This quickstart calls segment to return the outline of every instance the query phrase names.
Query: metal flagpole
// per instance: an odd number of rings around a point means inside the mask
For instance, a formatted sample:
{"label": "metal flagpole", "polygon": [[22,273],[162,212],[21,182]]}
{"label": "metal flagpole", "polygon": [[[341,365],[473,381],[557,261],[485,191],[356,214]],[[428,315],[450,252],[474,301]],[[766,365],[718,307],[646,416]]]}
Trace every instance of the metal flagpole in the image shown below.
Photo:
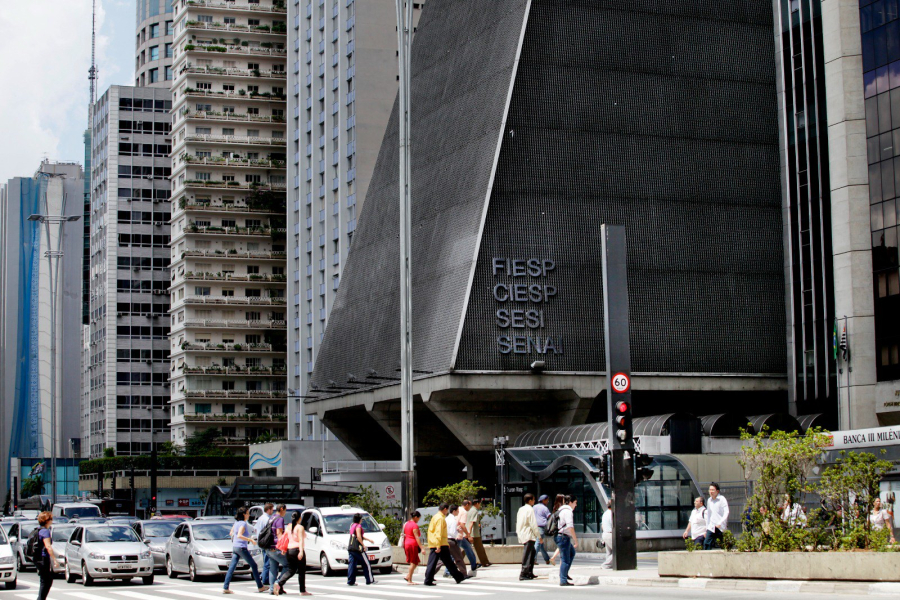
{"label": "metal flagpole", "polygon": [[399,141],[399,207],[400,223],[399,232],[400,242],[401,382],[400,386],[401,408],[402,481],[402,520],[407,519],[415,507],[415,465],[414,456],[411,331],[411,267],[410,263],[411,227],[410,155],[409,151],[410,131],[409,112],[410,96],[410,54],[412,30],[412,1],[396,0],[398,44],[399,87],[398,91]]}

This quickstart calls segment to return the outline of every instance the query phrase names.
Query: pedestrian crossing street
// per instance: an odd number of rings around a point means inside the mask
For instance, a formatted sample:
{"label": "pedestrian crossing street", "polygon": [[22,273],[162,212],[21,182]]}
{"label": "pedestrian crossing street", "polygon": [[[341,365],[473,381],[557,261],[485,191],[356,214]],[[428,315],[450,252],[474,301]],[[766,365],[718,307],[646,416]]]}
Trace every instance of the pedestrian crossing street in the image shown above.
{"label": "pedestrian crossing street", "polygon": [[[586,588],[569,588],[563,590],[545,580],[534,582],[471,580],[458,584],[439,577],[435,587],[408,586],[400,574],[376,577],[377,584],[368,587],[360,577],[357,587],[347,586],[345,578],[324,579],[319,577],[307,577],[307,588],[314,596],[333,600],[461,600],[468,598],[489,600],[534,595],[534,598],[559,597],[564,590],[567,597],[581,596],[576,590],[583,592]],[[171,581],[158,579],[152,586],[101,583],[89,589],[77,584],[68,584],[60,580],[55,581],[48,600],[182,600],[189,598],[196,600],[222,599],[222,582],[189,583],[183,580]],[[19,589],[0,593],[0,600],[36,600],[38,584],[29,577],[27,582],[20,578]],[[235,600],[252,597],[261,600],[272,596],[259,594],[252,582],[240,581],[230,585]],[[296,579],[288,581],[286,597],[298,597],[299,588]],[[421,584],[421,575],[414,578]]]}

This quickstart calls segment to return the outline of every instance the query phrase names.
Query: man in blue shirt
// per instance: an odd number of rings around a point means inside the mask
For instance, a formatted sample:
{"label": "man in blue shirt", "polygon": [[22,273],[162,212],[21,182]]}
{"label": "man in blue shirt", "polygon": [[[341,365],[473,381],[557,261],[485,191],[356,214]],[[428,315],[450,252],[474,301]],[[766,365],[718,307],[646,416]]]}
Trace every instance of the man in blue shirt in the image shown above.
{"label": "man in blue shirt", "polygon": [[541,555],[546,564],[550,565],[550,558],[544,546],[544,540],[547,522],[551,514],[547,505],[550,498],[546,495],[541,495],[538,502],[534,506],[535,515],[540,534],[536,544],[536,549]]}
{"label": "man in blue shirt", "polygon": [[[257,540],[269,521],[274,510],[274,506],[273,503],[266,503],[264,506],[264,512],[257,520],[255,524],[255,528]],[[261,578],[264,584],[270,581],[269,570],[270,572],[270,562],[268,554],[264,552],[263,563],[263,568]]]}

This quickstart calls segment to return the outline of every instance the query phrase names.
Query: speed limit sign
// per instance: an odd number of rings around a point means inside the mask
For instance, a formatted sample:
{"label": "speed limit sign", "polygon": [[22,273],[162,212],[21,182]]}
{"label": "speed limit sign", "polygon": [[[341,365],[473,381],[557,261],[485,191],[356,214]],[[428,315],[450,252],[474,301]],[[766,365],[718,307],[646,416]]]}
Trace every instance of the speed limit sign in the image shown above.
{"label": "speed limit sign", "polygon": [[631,383],[630,378],[627,374],[620,372],[614,375],[611,383],[613,391],[617,393],[625,393],[629,391]]}

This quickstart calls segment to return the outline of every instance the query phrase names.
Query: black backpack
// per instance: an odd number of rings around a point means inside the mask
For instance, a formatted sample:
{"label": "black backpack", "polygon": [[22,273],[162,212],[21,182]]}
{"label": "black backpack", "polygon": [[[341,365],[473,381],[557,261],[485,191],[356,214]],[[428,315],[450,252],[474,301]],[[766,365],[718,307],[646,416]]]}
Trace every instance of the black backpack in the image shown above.
{"label": "black backpack", "polygon": [[39,536],[40,532],[40,528],[35,528],[28,537],[26,544],[26,555],[34,564],[38,564],[42,560],[43,546]]}
{"label": "black backpack", "polygon": [[259,533],[257,541],[257,546],[262,549],[269,549],[274,547],[275,541],[272,526],[274,519],[270,518],[261,532]]}
{"label": "black backpack", "polygon": [[558,525],[558,510],[548,517],[547,522],[545,526],[545,535],[554,537],[558,534],[559,530]]}

